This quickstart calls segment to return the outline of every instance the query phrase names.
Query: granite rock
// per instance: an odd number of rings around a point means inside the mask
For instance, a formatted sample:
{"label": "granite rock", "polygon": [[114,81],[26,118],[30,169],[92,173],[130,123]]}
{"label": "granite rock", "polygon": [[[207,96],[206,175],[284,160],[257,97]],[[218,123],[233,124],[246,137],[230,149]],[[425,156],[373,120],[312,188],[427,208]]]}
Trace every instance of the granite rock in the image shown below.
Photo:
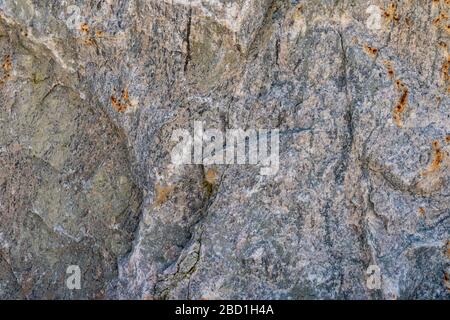
{"label": "granite rock", "polygon": [[[354,1],[350,0],[100,0],[96,1],[0,0],[0,231],[0,299],[449,299],[450,159],[449,0]],[[193,130],[195,121],[202,121],[204,127],[224,131],[234,128],[280,130],[279,170],[273,175],[261,175],[259,165],[174,165],[170,156],[175,144],[171,134],[178,129]],[[82,275],[80,291],[66,288],[67,266],[79,265]],[[376,289],[368,286],[370,265],[379,267],[381,284]]]}

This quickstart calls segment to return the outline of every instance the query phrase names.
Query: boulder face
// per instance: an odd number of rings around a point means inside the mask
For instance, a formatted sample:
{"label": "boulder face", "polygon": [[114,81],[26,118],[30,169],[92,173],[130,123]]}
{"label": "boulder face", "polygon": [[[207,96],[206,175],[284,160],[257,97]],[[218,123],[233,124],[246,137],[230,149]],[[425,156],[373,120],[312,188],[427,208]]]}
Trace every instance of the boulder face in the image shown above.
{"label": "boulder face", "polygon": [[[316,0],[103,0],[95,1],[1,0],[0,13],[0,299],[448,299],[450,286],[450,129],[449,26],[450,2],[446,0],[356,1]],[[192,133],[200,121],[205,129],[271,130],[279,133],[279,167],[269,175],[261,175],[261,164],[213,164],[203,161],[190,165],[177,164],[172,160],[175,130],[185,129]],[[81,289],[68,288],[69,266],[76,265],[81,272]]]}

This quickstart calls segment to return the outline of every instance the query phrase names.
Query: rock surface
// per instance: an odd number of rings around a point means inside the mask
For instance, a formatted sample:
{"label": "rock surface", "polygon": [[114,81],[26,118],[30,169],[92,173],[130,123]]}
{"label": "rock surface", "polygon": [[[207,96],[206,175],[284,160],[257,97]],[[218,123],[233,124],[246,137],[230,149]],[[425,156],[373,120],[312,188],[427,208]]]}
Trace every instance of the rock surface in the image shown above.
{"label": "rock surface", "polygon": [[[449,299],[450,138],[449,25],[449,0],[388,1],[316,0],[100,0],[96,1],[0,0],[0,299]],[[203,121],[204,127],[225,130],[232,128],[280,129],[280,168],[276,175],[262,176],[257,165],[172,165],[173,130],[192,129],[195,121]],[[79,265],[83,277],[80,291],[66,288],[67,266]],[[367,269],[375,264],[381,271],[381,287],[372,289],[367,286]]]}

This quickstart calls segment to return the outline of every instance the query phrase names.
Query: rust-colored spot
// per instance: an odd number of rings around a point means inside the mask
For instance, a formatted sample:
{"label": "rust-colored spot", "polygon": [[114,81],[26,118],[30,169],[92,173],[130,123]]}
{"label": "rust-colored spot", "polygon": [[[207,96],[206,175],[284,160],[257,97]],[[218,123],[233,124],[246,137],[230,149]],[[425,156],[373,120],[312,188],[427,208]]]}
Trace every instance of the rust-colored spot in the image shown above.
{"label": "rust-colored spot", "polygon": [[10,55],[6,55],[3,62],[2,67],[5,73],[9,73],[13,68],[11,59]]}
{"label": "rust-colored spot", "polygon": [[425,215],[425,209],[422,207],[420,207],[419,210],[419,215],[422,217],[426,216]]}
{"label": "rust-colored spot", "polygon": [[303,6],[302,4],[298,4],[294,9],[291,19],[292,19],[291,23],[296,22],[294,21],[299,21],[301,18],[302,20]]}
{"label": "rust-colored spot", "polygon": [[439,141],[435,140],[437,141],[433,141],[432,146],[433,146],[433,150],[438,150],[440,146]]}
{"label": "rust-colored spot", "polygon": [[212,169],[208,169],[205,175],[205,181],[208,183],[212,185],[215,185],[217,182],[217,173],[216,171]]}
{"label": "rust-colored spot", "polygon": [[395,75],[395,72],[391,61],[389,61],[385,60],[383,63],[385,66],[387,70],[388,76],[391,79],[393,79]]}
{"label": "rust-colored spot", "polygon": [[403,124],[402,119],[399,113],[398,112],[394,112],[393,117],[394,123],[399,127],[403,127]]}
{"label": "rust-colored spot", "polygon": [[408,89],[405,87],[399,100],[394,109],[393,114],[393,119],[395,123],[398,127],[403,127],[402,114],[406,109],[408,101],[408,97],[409,93]]}
{"label": "rust-colored spot", "polygon": [[372,57],[375,57],[377,55],[378,51],[378,49],[370,46],[369,47],[366,43],[366,46],[365,44],[363,48],[365,52],[365,53]]}
{"label": "rust-colored spot", "polygon": [[170,193],[174,190],[174,186],[159,184],[158,182],[155,187],[156,194],[155,199],[155,205],[158,206],[162,205],[164,203],[168,200]]}
{"label": "rust-colored spot", "polygon": [[10,72],[12,71],[13,67],[12,61],[10,55],[6,55],[3,60],[2,68],[3,70],[4,75],[3,76],[0,80],[0,84],[4,84],[10,77]]}
{"label": "rust-colored spot", "polygon": [[115,96],[111,96],[111,102],[113,105],[117,105],[118,103],[118,101],[116,97]]}
{"label": "rust-colored spot", "polygon": [[439,15],[432,20],[433,25],[434,25],[439,28],[441,28],[445,31],[449,33],[450,31],[450,26],[447,22],[449,18],[448,14],[444,12],[441,12]]}
{"label": "rust-colored spot", "polygon": [[450,143],[450,135],[447,135],[445,139],[446,141],[446,143]]}
{"label": "rust-colored spot", "polygon": [[95,32],[96,37],[100,38],[103,37],[104,34],[103,31],[98,30],[98,31]]}
{"label": "rust-colored spot", "polygon": [[407,88],[405,84],[399,79],[398,78],[395,82],[396,87],[398,91],[405,92],[403,91],[407,90]]}
{"label": "rust-colored spot", "polygon": [[443,63],[441,71],[442,77],[444,81],[449,81],[449,71],[450,63],[447,58],[447,60]]}
{"label": "rust-colored spot", "polygon": [[89,31],[89,27],[87,23],[82,23],[80,27],[80,30],[84,33],[88,33]]}
{"label": "rust-colored spot", "polygon": [[426,174],[432,173],[440,169],[441,165],[442,164],[444,159],[444,155],[445,155],[441,148],[439,141],[435,140],[437,141],[433,141],[432,145],[433,151],[433,158],[432,162],[429,167],[422,175],[428,175]]}
{"label": "rust-colored spot", "polygon": [[116,112],[118,112],[122,113],[129,109],[132,106],[127,88],[123,90],[122,89],[120,98],[118,98],[114,95],[111,96],[111,103]]}
{"label": "rust-colored spot", "polygon": [[126,89],[122,90],[122,98],[125,102],[129,102],[129,95],[127,87]]}
{"label": "rust-colored spot", "polygon": [[397,22],[400,20],[399,16],[397,12],[397,4],[395,3],[390,3],[387,8],[384,12],[383,15],[385,19],[389,22]]}
{"label": "rust-colored spot", "polygon": [[119,101],[115,96],[111,96],[111,102],[114,109],[118,112],[123,112],[125,111],[122,105]]}
{"label": "rust-colored spot", "polygon": [[414,23],[412,19],[408,17],[406,17],[405,20],[406,24],[411,27]]}
{"label": "rust-colored spot", "polygon": [[441,20],[439,16],[435,18],[432,22],[434,25],[439,25]]}
{"label": "rust-colored spot", "polygon": [[92,46],[96,44],[94,39],[90,38],[86,39],[85,38],[84,43],[85,45]]}
{"label": "rust-colored spot", "polygon": [[216,187],[217,181],[217,173],[216,171],[212,169],[208,169],[208,170],[205,174],[204,180],[202,184],[206,191],[206,196],[207,198],[211,197]]}
{"label": "rust-colored spot", "polygon": [[408,90],[404,90],[404,91],[400,99],[399,103],[401,106],[405,106],[407,103],[408,94]]}

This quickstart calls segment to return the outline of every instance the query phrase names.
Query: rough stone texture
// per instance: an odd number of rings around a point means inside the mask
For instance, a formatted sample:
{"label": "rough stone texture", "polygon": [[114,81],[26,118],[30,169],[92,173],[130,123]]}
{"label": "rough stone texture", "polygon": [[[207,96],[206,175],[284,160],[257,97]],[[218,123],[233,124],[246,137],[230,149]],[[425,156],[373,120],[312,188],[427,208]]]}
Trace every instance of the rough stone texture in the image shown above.
{"label": "rough stone texture", "polygon": [[[218,0],[214,1],[148,0],[63,1],[35,0],[0,0],[0,213],[0,299],[136,298],[141,299],[449,299],[450,138],[449,67],[449,0],[354,1],[350,0]],[[278,128],[280,132],[280,170],[276,176],[260,176],[258,166],[175,166],[171,164],[172,130],[192,127],[195,120],[203,120],[205,128]],[[78,264],[82,271],[82,290],[71,291],[65,287],[67,265]],[[366,270],[371,264],[381,267],[382,289],[368,290]],[[381,30],[367,28],[370,4],[382,9]],[[77,5],[82,19],[71,30],[69,5]]]}

